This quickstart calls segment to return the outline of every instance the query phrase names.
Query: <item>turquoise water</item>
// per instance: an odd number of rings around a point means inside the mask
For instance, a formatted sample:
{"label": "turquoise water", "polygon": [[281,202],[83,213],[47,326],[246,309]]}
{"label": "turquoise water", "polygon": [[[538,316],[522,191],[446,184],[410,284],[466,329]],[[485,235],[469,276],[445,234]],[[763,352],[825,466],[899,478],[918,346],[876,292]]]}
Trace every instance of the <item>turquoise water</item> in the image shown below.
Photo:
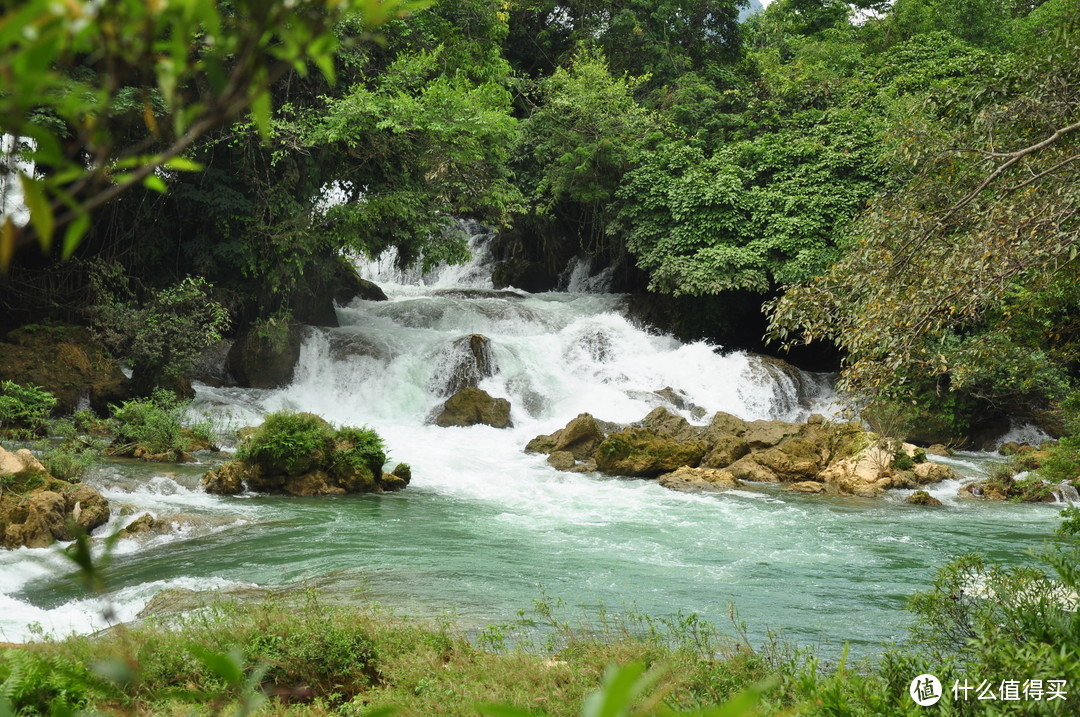
{"label": "turquoise water", "polygon": [[[704,344],[685,345],[634,326],[621,315],[619,297],[591,294],[554,294],[509,298],[484,295],[451,296],[442,291],[457,275],[428,284],[389,284],[390,303],[357,302],[340,310],[340,329],[311,330],[292,386],[276,391],[200,388],[198,407],[237,425],[257,423],[262,413],[285,408],[318,412],[337,424],[372,424],[386,437],[393,458],[413,465],[413,485],[399,494],[300,499],[262,496],[216,497],[198,491],[198,478],[208,465],[178,467],[128,463],[109,464],[89,478],[115,505],[112,530],[146,511],[177,522],[178,532],[146,541],[123,540],[109,573],[113,603],[121,619],[131,619],[155,593],[172,586],[199,590],[310,584],[339,600],[375,600],[409,615],[452,615],[467,629],[507,621],[542,595],[563,599],[574,614],[633,610],[655,616],[695,612],[724,628],[732,602],[757,642],[771,629],[796,642],[832,651],[848,641],[858,653],[872,654],[905,635],[907,596],[929,585],[936,569],[953,556],[976,549],[1001,562],[1019,562],[1053,532],[1057,512],[1052,506],[985,503],[958,499],[956,480],[933,488],[946,506],[932,510],[903,504],[904,491],[876,500],[790,494],[770,485],[705,497],[670,492],[652,481],[560,473],[521,449],[531,437],[557,429],[583,410],[607,420],[635,421],[664,401],[651,392],[673,386],[707,411],[725,410],[747,418],[795,418],[834,408],[824,377],[778,375],[749,355],[724,353]],[[66,568],[54,551],[20,550],[0,554],[0,640],[25,640],[36,622],[47,632],[87,631],[101,627],[100,606],[59,573]],[[487,427],[441,429],[424,422],[439,402],[438,382],[456,358],[447,349],[454,339],[475,331],[491,338],[499,372],[480,386],[512,401],[515,427],[502,431]],[[978,475],[986,458],[962,455],[950,461],[963,475]]]}

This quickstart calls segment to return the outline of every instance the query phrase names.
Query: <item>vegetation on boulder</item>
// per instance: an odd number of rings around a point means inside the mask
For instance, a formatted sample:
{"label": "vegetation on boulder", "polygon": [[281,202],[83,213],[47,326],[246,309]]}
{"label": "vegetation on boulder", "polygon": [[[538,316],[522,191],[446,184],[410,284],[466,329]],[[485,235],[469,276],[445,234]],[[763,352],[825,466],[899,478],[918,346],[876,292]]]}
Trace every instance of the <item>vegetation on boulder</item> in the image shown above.
{"label": "vegetation on boulder", "polygon": [[400,464],[393,474],[383,472],[386,456],[384,443],[375,431],[369,428],[345,427],[336,430],[322,418],[310,413],[277,412],[268,415],[263,424],[243,438],[237,449],[236,458],[206,473],[202,480],[204,491],[229,496],[246,490],[304,496],[391,491],[403,489],[411,479],[411,470],[407,464]]}

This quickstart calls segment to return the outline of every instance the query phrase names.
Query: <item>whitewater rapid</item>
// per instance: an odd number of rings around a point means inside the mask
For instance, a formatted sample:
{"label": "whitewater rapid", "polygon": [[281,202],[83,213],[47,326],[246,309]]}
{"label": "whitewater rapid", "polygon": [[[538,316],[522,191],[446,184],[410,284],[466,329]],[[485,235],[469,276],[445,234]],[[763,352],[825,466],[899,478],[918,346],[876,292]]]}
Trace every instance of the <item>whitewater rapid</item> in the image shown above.
{"label": "whitewater rapid", "polygon": [[[86,480],[105,493],[116,510],[101,535],[147,513],[176,523],[176,532],[154,538],[122,540],[110,574],[114,590],[108,598],[119,620],[132,619],[161,589],[242,589],[315,583],[346,598],[357,591],[414,614],[450,613],[467,626],[506,621],[544,592],[589,609],[627,605],[654,615],[693,611],[722,624],[733,601],[756,636],[775,628],[803,642],[852,641],[870,649],[902,634],[906,596],[929,583],[934,567],[967,548],[1013,558],[1053,527],[1053,513],[1040,506],[980,505],[957,500],[955,480],[932,489],[947,507],[937,512],[903,505],[900,493],[878,500],[793,495],[768,486],[713,496],[670,492],[652,481],[559,472],[522,448],[532,437],[558,429],[582,411],[608,421],[631,422],[661,405],[701,425],[719,410],[747,419],[797,420],[838,409],[828,376],[803,373],[758,357],[702,343],[684,343],[632,321],[620,296],[603,293],[605,276],[590,276],[583,262],[567,267],[566,291],[543,294],[492,290],[489,234],[473,229],[473,262],[430,272],[398,271],[391,256],[360,264],[361,273],[384,288],[389,301],[354,301],[337,309],[340,328],[308,328],[293,381],[279,390],[200,386],[194,410],[233,428],[258,424],[266,413],[280,410],[311,411],[338,425],[371,425],[385,438],[392,464],[409,462],[414,481],[400,494],[301,499],[270,496],[217,497],[200,492],[197,479],[209,465],[106,464]],[[0,552],[0,642],[103,628],[102,601],[85,596],[63,573],[70,569],[55,549]],[[439,428],[430,423],[456,358],[453,342],[474,333],[487,337],[496,369],[479,387],[510,402],[513,428]],[[949,460],[962,475],[980,475],[986,458],[970,455]]]}

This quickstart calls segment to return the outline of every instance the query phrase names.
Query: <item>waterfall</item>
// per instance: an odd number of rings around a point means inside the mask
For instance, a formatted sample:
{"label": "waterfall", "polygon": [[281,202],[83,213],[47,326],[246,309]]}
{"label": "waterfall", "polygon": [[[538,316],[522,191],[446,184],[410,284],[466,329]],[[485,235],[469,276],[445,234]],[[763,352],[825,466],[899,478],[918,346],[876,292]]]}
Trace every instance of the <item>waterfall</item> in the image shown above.
{"label": "waterfall", "polygon": [[1080,505],[1080,493],[1069,481],[1064,481],[1052,489],[1052,493],[1055,503],[1066,503],[1070,505]]}

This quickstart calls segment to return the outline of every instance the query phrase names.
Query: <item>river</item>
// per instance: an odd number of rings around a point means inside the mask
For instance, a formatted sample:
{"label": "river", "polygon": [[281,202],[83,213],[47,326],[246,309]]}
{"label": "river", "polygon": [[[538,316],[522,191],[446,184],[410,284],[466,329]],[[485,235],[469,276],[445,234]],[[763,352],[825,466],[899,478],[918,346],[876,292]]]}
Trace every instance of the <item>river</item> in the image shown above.
{"label": "river", "polygon": [[[117,618],[132,619],[154,594],[169,586],[199,590],[310,584],[338,599],[374,600],[411,616],[450,615],[469,630],[511,619],[542,595],[564,600],[571,616],[632,610],[655,616],[696,613],[724,628],[733,603],[755,642],[770,631],[831,653],[847,642],[859,654],[872,654],[905,635],[907,596],[929,585],[936,569],[953,556],[977,549],[996,561],[1017,562],[1051,534],[1058,512],[1046,505],[996,504],[957,499],[955,480],[930,490],[946,504],[938,510],[906,505],[902,490],[876,500],[790,494],[770,485],[716,495],[671,493],[653,481],[558,472],[522,449],[530,437],[555,430],[584,410],[609,421],[637,421],[655,406],[669,404],[655,392],[668,386],[708,413],[724,410],[746,419],[796,419],[836,409],[827,377],[780,372],[757,358],[646,331],[625,318],[622,296],[600,293],[604,280],[569,271],[567,293],[492,292],[480,234],[473,239],[478,260],[425,275],[396,272],[388,260],[362,267],[391,297],[387,302],[356,301],[338,310],[341,328],[309,330],[292,385],[276,390],[199,387],[195,408],[233,426],[257,424],[264,413],[284,409],[316,412],[337,425],[371,425],[385,437],[392,459],[412,465],[413,483],[404,493],[306,499],[262,496],[216,497],[197,489],[206,465],[168,466],[119,461],[105,464],[86,479],[112,500],[115,515],[103,534],[146,512],[176,520],[179,530],[169,535],[121,541],[108,574]],[[81,594],[58,551],[22,549],[0,553],[0,641],[21,641],[40,633],[59,635],[103,628],[102,601]],[[452,341],[473,332],[489,337],[497,369],[480,387],[512,402],[513,428],[438,428],[427,423],[453,359]],[[965,453],[946,460],[964,476],[981,475],[986,457]]]}

